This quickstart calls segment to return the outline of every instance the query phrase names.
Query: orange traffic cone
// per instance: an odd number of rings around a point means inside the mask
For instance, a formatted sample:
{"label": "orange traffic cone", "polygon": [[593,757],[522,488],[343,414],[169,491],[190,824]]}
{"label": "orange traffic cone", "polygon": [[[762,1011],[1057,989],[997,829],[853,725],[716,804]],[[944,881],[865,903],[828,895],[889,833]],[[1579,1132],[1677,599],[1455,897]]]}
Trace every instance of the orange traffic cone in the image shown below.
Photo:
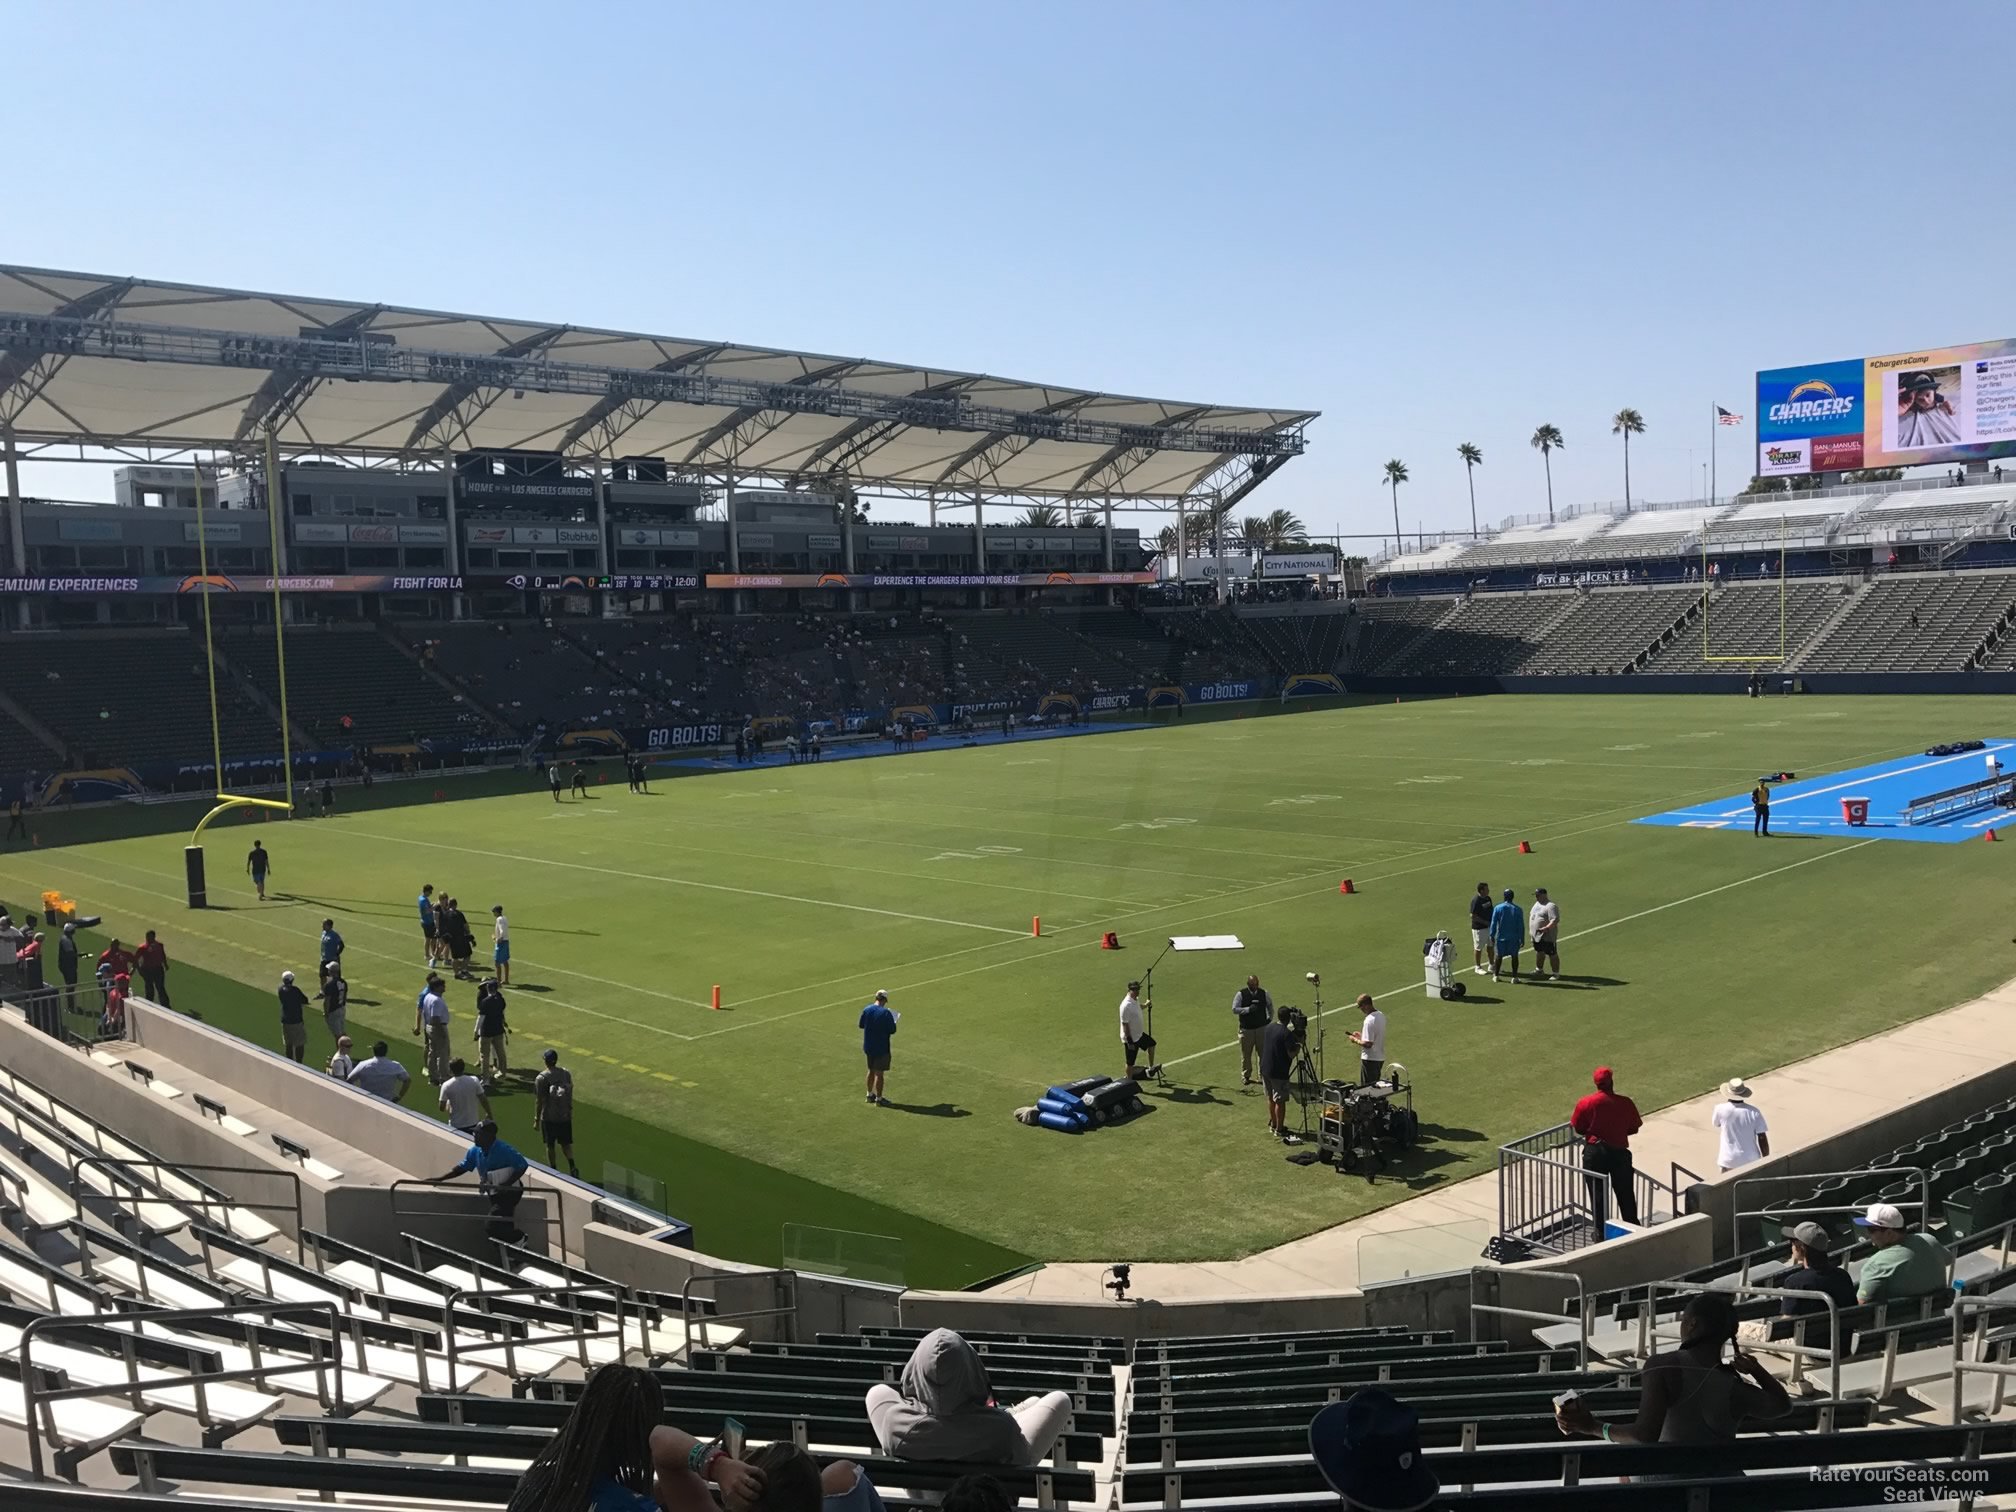
{"label": "orange traffic cone", "polygon": [[1101,950],[1118,950],[1120,947],[1116,932],[1108,931],[1103,933],[1100,944]]}
{"label": "orange traffic cone", "polygon": [[1355,894],[1355,886],[1351,877],[1340,880],[1339,890],[1340,894],[1348,895]]}
{"label": "orange traffic cone", "polygon": [[1532,853],[1532,848],[1529,841],[1522,840],[1519,844],[1518,849],[1518,853],[1523,855]]}
{"label": "orange traffic cone", "polygon": [[1998,841],[1999,838],[1994,828],[1989,828],[1985,833],[1984,838],[1988,841]]}

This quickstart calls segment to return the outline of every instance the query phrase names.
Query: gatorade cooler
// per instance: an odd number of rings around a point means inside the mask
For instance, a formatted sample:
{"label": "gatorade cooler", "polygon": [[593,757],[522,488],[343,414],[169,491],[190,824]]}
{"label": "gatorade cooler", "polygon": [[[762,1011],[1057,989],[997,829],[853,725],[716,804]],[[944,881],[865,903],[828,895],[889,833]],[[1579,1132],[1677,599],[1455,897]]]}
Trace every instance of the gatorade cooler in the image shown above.
{"label": "gatorade cooler", "polygon": [[1849,826],[1863,826],[1867,824],[1870,800],[1866,797],[1845,797],[1840,800],[1843,819]]}

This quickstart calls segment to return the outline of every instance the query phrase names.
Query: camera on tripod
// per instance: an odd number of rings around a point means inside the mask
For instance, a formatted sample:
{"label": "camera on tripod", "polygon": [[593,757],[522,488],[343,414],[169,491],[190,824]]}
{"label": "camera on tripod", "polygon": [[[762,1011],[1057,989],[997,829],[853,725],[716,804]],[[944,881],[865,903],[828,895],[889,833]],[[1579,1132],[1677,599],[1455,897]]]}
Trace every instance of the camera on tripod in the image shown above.
{"label": "camera on tripod", "polygon": [[1287,1029],[1294,1049],[1299,1052],[1306,1043],[1309,1022],[1306,1014],[1298,1008],[1291,1005],[1284,1005],[1282,1011],[1282,1021]]}

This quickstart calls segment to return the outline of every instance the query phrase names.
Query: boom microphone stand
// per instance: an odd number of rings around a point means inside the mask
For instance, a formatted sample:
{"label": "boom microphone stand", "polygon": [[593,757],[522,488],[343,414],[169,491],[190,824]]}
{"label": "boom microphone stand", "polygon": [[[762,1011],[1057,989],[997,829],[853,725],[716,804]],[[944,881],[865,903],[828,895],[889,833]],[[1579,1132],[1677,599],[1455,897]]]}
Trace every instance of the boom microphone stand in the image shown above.
{"label": "boom microphone stand", "polygon": [[[1174,945],[1174,938],[1165,938],[1165,944],[1142,976],[1144,1033],[1153,1040],[1153,975],[1155,967]],[[1169,1085],[1158,1043],[1151,1053],[1150,1071],[1158,1086],[1165,1088]]]}

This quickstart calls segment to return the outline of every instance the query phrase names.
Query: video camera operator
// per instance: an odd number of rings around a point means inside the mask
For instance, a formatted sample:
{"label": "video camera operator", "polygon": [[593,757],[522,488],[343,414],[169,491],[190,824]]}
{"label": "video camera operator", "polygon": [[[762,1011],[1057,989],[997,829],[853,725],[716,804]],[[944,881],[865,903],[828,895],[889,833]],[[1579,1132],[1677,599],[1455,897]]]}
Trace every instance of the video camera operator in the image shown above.
{"label": "video camera operator", "polygon": [[1268,1102],[1269,1135],[1289,1144],[1300,1144],[1300,1139],[1286,1129],[1285,1118],[1294,1063],[1306,1039],[1306,1018],[1290,1005],[1281,1005],[1275,1019],[1263,1032],[1260,1054],[1261,1075]]}
{"label": "video camera operator", "polygon": [[1262,1036],[1273,1016],[1272,996],[1260,985],[1257,975],[1249,975],[1244,986],[1236,993],[1231,1006],[1237,1023],[1242,1069],[1242,1085],[1251,1085],[1254,1080],[1254,1059],[1261,1047]]}

